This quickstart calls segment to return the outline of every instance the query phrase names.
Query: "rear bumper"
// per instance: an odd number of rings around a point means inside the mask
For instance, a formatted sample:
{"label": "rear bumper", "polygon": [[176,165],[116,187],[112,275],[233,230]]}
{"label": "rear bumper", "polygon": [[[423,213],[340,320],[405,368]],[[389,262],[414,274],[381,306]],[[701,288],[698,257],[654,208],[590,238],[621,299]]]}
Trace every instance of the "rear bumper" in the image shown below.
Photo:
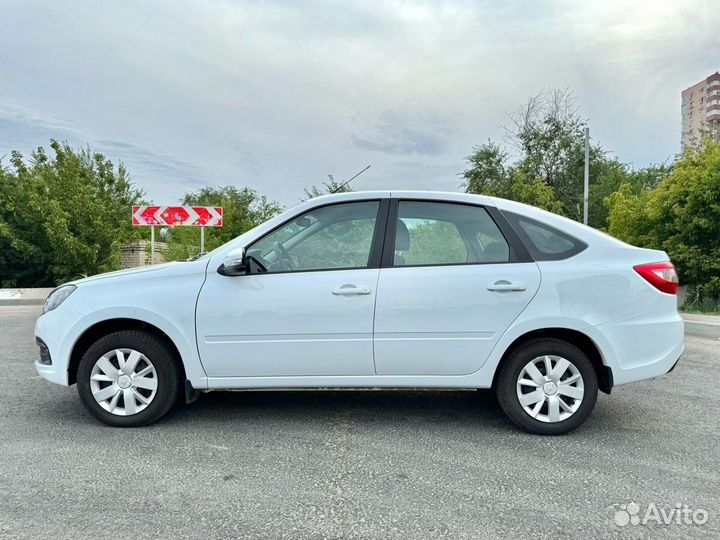
{"label": "rear bumper", "polygon": [[673,313],[657,314],[649,312],[639,316],[594,327],[592,331],[597,332],[596,340],[605,344],[601,347],[604,362],[612,371],[613,382],[615,386],[660,376],[669,373],[677,364],[684,350],[684,322],[675,310]]}
{"label": "rear bumper", "polygon": [[678,358],[672,366],[668,371],[667,373],[669,374],[670,373],[674,370],[677,365],[682,357],[682,355],[678,357]]}

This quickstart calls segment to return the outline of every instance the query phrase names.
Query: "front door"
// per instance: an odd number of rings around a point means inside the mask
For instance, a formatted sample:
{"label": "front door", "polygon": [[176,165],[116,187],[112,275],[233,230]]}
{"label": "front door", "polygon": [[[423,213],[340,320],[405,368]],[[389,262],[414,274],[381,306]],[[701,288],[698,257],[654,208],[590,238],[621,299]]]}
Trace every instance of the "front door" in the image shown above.
{"label": "front door", "polygon": [[487,358],[498,339],[532,299],[540,284],[540,273],[535,262],[521,262],[487,210],[482,206],[426,201],[400,201],[391,213],[396,215],[394,222],[394,245],[386,248],[391,251],[380,272],[376,310],[374,349],[377,375],[463,375],[477,371]]}
{"label": "front door", "polygon": [[209,267],[206,283],[200,292],[197,309],[197,337],[201,360],[209,377],[238,377],[372,375],[374,371],[372,342],[373,318],[379,268],[380,246],[385,228],[378,223],[386,205],[375,200],[336,204],[317,208],[297,217],[246,247],[246,252],[251,262],[249,274],[235,277],[222,276]]}

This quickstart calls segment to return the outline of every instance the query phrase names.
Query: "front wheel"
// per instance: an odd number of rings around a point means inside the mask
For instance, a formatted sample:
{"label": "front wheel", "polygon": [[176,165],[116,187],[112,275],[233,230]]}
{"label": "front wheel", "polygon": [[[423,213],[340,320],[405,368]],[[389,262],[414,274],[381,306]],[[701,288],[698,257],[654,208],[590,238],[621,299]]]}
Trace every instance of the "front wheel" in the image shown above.
{"label": "front wheel", "polygon": [[86,351],[79,364],[77,376],[78,392],[83,403],[90,413],[103,423],[119,427],[135,427],[152,423],[167,413],[177,400],[180,393],[181,383],[177,362],[170,348],[154,334],[138,330],[125,330],[112,333],[101,338]]}
{"label": "front wheel", "polygon": [[501,366],[496,385],[496,391],[500,405],[509,418],[522,429],[532,433],[544,435],[559,435],[574,430],[586,420],[595,406],[598,388],[597,375],[588,357],[574,345],[558,339],[546,338],[531,341],[516,349]]}

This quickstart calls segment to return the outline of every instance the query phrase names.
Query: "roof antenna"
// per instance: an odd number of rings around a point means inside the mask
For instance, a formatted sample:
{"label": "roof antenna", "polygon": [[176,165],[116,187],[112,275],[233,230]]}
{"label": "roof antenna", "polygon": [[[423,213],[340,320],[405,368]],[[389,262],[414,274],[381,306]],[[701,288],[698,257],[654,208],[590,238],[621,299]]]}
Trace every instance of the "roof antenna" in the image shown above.
{"label": "roof antenna", "polygon": [[[372,165],[369,165],[363,169],[346,181],[339,185],[334,188],[330,193],[331,194],[335,193],[339,190],[346,186],[353,180],[369,169]],[[332,182],[335,179],[331,176],[333,175],[328,175]]]}

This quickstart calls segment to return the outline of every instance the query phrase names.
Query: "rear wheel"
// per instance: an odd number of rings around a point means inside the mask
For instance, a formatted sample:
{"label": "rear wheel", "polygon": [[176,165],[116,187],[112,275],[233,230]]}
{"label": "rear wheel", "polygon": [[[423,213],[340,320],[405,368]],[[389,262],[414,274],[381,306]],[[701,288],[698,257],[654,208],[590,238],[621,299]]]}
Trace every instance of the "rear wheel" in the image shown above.
{"label": "rear wheel", "polygon": [[112,333],[100,339],[87,350],[79,364],[77,376],[78,391],[83,404],[97,419],[109,425],[121,427],[132,427],[145,425],[154,422],[167,413],[177,400],[180,393],[181,383],[178,367],[172,351],[163,341],[152,333],[136,330],[126,330]]}
{"label": "rear wheel", "polygon": [[509,418],[517,425],[528,432],[545,435],[559,435],[573,430],[582,424],[591,413],[596,403],[598,386],[596,373],[588,357],[574,345],[558,339],[546,338],[528,342],[514,351],[501,366],[496,386],[496,391],[500,405]]}

